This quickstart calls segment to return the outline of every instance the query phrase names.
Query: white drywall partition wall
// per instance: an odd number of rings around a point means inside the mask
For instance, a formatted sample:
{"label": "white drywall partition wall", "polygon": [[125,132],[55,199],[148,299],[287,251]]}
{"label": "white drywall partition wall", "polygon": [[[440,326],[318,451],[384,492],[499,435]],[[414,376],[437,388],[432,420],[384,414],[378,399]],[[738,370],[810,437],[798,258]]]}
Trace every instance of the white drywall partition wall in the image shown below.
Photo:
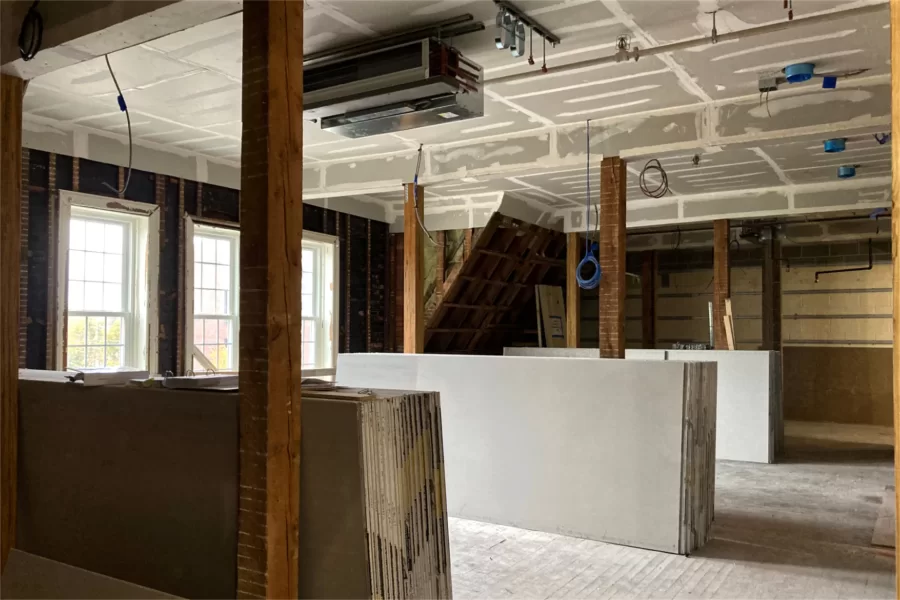
{"label": "white drywall partition wall", "polygon": [[[776,440],[780,438],[783,427],[781,394],[780,353],[764,351],[683,350],[627,349],[625,359],[717,362],[717,430],[716,459],[763,463],[774,463]],[[598,350],[586,348],[571,349],[551,348],[504,348],[504,356],[595,357]]]}
{"label": "white drywall partition wall", "polygon": [[337,384],[369,388],[398,388],[440,392],[446,467],[448,513],[454,516],[671,552],[683,551],[683,456],[687,379],[685,362],[652,362],[597,359],[381,354],[341,354],[338,359]]}
{"label": "white drywall partition wall", "polygon": [[773,372],[780,358],[780,353],[763,351],[694,350],[668,350],[667,354],[668,360],[695,361],[715,361],[718,366],[717,413],[717,459],[764,463],[774,463],[776,433],[772,427],[781,427],[780,408],[780,389],[772,389]]}

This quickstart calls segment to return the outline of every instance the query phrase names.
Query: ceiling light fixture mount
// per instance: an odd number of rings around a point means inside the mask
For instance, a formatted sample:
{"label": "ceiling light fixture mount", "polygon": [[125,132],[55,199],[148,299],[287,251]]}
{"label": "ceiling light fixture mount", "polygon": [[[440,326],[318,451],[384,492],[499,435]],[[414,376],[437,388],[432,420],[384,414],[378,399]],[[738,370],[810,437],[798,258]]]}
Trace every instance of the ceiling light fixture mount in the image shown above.
{"label": "ceiling light fixture mount", "polygon": [[533,38],[535,34],[542,38],[545,48],[548,40],[554,48],[560,42],[560,38],[529,16],[525,12],[506,0],[494,0],[498,10],[495,21],[497,29],[495,37],[495,45],[497,49],[508,49],[514,57],[518,58],[525,55],[525,41],[526,27],[530,32],[530,51],[528,61],[530,65],[534,65],[533,54]]}

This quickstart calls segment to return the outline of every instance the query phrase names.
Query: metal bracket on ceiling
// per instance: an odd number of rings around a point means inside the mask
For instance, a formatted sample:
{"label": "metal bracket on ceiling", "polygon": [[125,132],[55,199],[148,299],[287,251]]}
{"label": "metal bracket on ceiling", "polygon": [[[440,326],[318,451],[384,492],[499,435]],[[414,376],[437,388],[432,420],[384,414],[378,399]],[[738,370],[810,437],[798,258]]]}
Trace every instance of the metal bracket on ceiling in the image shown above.
{"label": "metal bracket on ceiling", "polygon": [[493,0],[500,10],[504,11],[520,23],[531,29],[534,33],[538,35],[554,46],[562,42],[560,38],[556,35],[529,16],[523,11],[506,0]]}

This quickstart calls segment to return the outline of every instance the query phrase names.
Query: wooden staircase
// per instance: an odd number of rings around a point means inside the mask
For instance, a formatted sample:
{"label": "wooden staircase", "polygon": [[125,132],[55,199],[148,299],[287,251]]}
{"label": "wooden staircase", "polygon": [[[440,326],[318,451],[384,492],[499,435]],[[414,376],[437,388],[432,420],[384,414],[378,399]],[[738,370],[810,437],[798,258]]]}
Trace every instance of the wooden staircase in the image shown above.
{"label": "wooden staircase", "polygon": [[[565,285],[566,234],[495,213],[471,245],[464,260],[438,286],[426,323],[425,351],[430,353],[501,354],[503,346],[518,343],[537,343],[536,312],[534,301],[535,284]],[[443,270],[443,260],[437,267]]]}

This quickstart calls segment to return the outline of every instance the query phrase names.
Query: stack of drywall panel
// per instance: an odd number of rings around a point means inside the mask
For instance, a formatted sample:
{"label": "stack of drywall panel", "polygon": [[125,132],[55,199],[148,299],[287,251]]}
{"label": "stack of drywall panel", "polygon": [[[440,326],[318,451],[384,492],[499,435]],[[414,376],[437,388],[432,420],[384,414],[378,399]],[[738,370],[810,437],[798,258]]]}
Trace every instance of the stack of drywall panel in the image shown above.
{"label": "stack of drywall panel", "polygon": [[[67,383],[60,374],[43,377],[45,381],[20,379],[19,477],[16,545],[19,550],[116,579],[186,598],[235,598],[238,573],[248,558],[239,555],[238,504],[245,491],[239,488],[239,395],[229,392],[98,386]],[[439,396],[416,392],[313,391],[304,387],[302,408],[299,579],[299,598],[449,598],[451,593]]]}
{"label": "stack of drywall panel", "polygon": [[339,388],[334,391],[303,391],[305,402],[318,400],[349,403],[356,406],[360,444],[360,468],[363,478],[365,524],[356,539],[367,542],[368,595],[373,598],[451,598],[451,588],[448,527],[447,521],[439,395],[434,393]]}
{"label": "stack of drywall panel", "polygon": [[339,355],[337,378],[340,385],[411,389],[440,392],[446,468],[448,514],[454,516],[682,554],[702,546],[707,537],[713,506],[715,439],[715,364],[601,359],[373,354]]}

